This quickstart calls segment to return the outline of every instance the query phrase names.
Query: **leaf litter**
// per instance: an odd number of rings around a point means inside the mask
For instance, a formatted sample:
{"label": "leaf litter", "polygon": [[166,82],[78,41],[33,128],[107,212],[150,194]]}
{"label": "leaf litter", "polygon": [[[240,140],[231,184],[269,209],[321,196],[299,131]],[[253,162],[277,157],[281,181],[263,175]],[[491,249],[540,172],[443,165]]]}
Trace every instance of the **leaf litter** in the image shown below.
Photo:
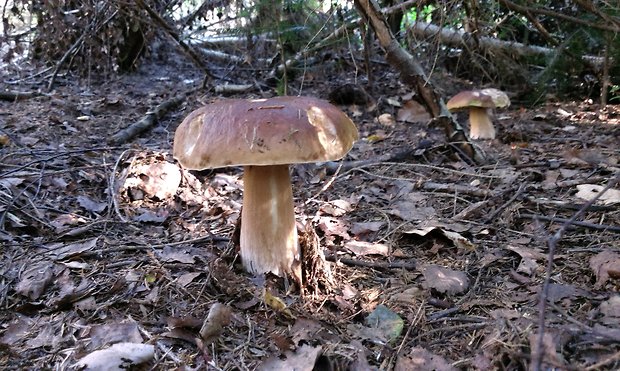
{"label": "leaf litter", "polygon": [[[601,108],[587,103],[565,103],[561,108],[576,113],[565,117],[554,102],[531,109],[508,111],[500,121],[497,141],[478,144],[495,160],[489,165],[473,166],[452,156],[442,131],[428,126],[419,111],[397,113],[414,107],[405,96],[409,90],[387,72],[390,85],[376,85],[377,105],[360,109],[355,120],[362,131],[381,140],[360,141],[343,164],[343,171],[334,175],[320,166],[307,168],[310,176],[292,175],[298,216],[310,219],[328,257],[337,283],[333,291],[303,295],[271,276],[260,285],[242,270],[234,243],[234,232],[242,207],[243,178],[240,167],[198,173],[179,168],[170,153],[173,129],[190,110],[202,104],[195,97],[129,146],[109,147],[100,143],[135,117],[134,108],[150,105],[143,95],[127,95],[105,115],[89,115],[89,121],[71,120],[71,130],[49,119],[66,115],[54,101],[76,106],[80,99],[73,85],[58,86],[56,94],[13,103],[0,102],[12,130],[23,138],[19,146],[12,140],[3,145],[0,167],[0,260],[0,305],[0,361],[16,370],[130,362],[154,369],[259,369],[316,369],[324,363],[357,369],[527,369],[533,352],[542,351],[546,367],[581,369],[606,361],[600,369],[618,369],[620,363],[612,357],[620,351],[618,328],[618,234],[608,227],[620,225],[616,193],[610,192],[573,225],[559,243],[547,302],[546,331],[541,350],[532,336],[538,329],[538,301],[548,259],[547,238],[586,201],[608,183],[618,171],[617,125],[587,118]],[[103,83],[95,94],[114,100],[120,90],[154,92],[150,99],[166,99],[157,91],[171,91],[164,81],[123,79]],[[374,160],[378,155],[414,149],[412,157],[400,162],[378,162],[344,169],[349,160]],[[221,320],[206,321],[207,347],[199,333],[216,302],[231,309]],[[309,81],[305,93],[322,97],[323,84]],[[620,115],[616,106],[607,106],[608,114]],[[570,126],[590,131],[563,130]],[[333,177],[331,187],[321,189]]]}

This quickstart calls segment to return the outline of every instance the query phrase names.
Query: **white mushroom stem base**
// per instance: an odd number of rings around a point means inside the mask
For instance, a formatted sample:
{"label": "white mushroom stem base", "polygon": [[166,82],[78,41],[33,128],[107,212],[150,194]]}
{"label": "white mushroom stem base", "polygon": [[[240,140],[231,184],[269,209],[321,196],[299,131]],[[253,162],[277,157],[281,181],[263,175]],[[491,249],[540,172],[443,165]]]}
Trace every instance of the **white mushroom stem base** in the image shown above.
{"label": "white mushroom stem base", "polygon": [[288,165],[274,165],[270,166],[244,166],[244,190],[240,240],[240,252],[243,264],[247,271],[254,274],[271,272],[277,275],[292,273],[294,262],[300,259],[300,251],[296,227],[291,183],[289,174]]}
{"label": "white mushroom stem base", "polygon": [[470,135],[471,139],[495,139],[496,134],[495,129],[491,120],[491,113],[489,109],[476,107],[471,107],[469,111]]}

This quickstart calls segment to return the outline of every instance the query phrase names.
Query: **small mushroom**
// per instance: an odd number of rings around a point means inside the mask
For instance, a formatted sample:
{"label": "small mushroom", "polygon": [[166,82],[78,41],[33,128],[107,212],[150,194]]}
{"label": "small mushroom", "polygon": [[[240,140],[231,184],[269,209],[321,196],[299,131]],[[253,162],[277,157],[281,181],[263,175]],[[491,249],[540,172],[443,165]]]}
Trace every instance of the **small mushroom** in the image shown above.
{"label": "small mushroom", "polygon": [[495,139],[495,129],[491,120],[492,109],[506,107],[510,105],[510,101],[507,95],[503,92],[497,89],[491,88],[467,91],[460,92],[447,102],[447,108],[451,111],[455,111],[463,109],[469,109],[470,137],[473,139]]}
{"label": "small mushroom", "polygon": [[332,161],[342,158],[351,148],[358,135],[356,127],[346,114],[330,103],[312,97],[276,97],[268,99],[245,100],[235,99],[218,101],[198,109],[185,118],[176,131],[173,148],[174,157],[186,168],[196,170],[232,166],[244,166],[244,186],[240,241],[240,254],[245,269],[254,274],[271,272],[277,275],[292,273],[299,267],[300,253],[295,220],[293,197],[288,164]]}

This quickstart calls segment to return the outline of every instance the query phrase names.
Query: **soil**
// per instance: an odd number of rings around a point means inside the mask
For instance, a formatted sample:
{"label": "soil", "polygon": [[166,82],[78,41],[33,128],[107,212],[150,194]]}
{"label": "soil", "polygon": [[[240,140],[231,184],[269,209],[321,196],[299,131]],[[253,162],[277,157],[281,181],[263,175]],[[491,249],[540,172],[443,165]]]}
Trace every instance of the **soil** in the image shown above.
{"label": "soil", "polygon": [[[107,139],[143,117],[158,104],[203,83],[201,74],[179,55],[167,61],[148,60],[134,73],[113,78],[60,76],[53,91],[13,102],[0,101],[0,364],[3,369],[68,369],[94,361],[83,358],[120,341],[135,361],[146,351],[140,369],[267,369],[526,370],[541,356],[544,369],[620,369],[620,201],[618,181],[620,153],[620,107],[583,102],[548,101],[532,108],[514,100],[511,108],[496,112],[497,139],[473,142],[487,162],[475,165],[458,155],[439,128],[433,128],[410,100],[410,89],[399,82],[397,74],[385,63],[375,63],[373,87],[351,100],[357,105],[339,105],[357,123],[361,138],[341,164],[309,164],[291,167],[300,233],[316,234],[328,260],[335,286],[304,291],[278,277],[252,277],[243,270],[232,235],[242,206],[242,168],[228,168],[199,172],[182,170],[171,156],[174,132],[181,120],[195,108],[225,96],[201,88],[165,114],[153,127],[126,143],[110,144]],[[363,76],[355,77],[357,65],[345,59],[322,70],[310,70],[291,79],[289,93],[329,98],[336,91],[365,86]],[[43,90],[49,79],[32,66],[2,72],[3,87],[12,90]],[[261,81],[260,71],[230,68],[214,72],[227,82],[240,84]],[[445,99],[468,84],[445,75],[433,76]],[[274,96],[275,90],[262,84],[247,93],[225,95],[240,98]],[[609,186],[596,203],[587,201]],[[466,125],[467,113],[458,113],[459,121]]]}

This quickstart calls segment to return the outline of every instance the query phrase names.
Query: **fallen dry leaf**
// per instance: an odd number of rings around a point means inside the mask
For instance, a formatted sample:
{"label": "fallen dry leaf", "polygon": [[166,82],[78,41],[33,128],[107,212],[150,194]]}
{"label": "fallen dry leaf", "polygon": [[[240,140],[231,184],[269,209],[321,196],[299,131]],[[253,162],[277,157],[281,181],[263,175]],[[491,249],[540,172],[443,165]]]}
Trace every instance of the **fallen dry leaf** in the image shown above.
{"label": "fallen dry leaf", "polygon": [[357,255],[365,256],[366,255],[376,255],[389,256],[389,246],[384,244],[376,243],[372,243],[363,241],[359,241],[351,240],[352,241],[347,241],[344,245],[345,248]]}
{"label": "fallen dry leaf", "polygon": [[107,202],[98,202],[89,197],[84,195],[81,195],[77,197],[78,204],[83,208],[88,211],[95,213],[99,213],[103,211],[107,208],[108,204]]}
{"label": "fallen dry leaf", "polygon": [[54,275],[54,268],[55,266],[52,262],[46,261],[34,265],[27,269],[22,273],[20,281],[17,284],[15,290],[18,294],[25,296],[33,300],[38,299],[52,282]]}
{"label": "fallen dry leaf", "polygon": [[81,242],[72,243],[68,244],[61,243],[57,243],[46,246],[46,254],[51,257],[55,260],[61,260],[70,258],[78,256],[81,254],[94,248],[99,240],[99,237],[95,237]]}
{"label": "fallen dry leaf", "polygon": [[469,287],[469,280],[467,276],[464,272],[453,270],[435,265],[429,265],[424,269],[423,273],[427,287],[434,289],[441,293],[454,294],[459,294],[465,292]]}
{"label": "fallen dry leaf", "polygon": [[290,318],[295,318],[294,316],[283,300],[278,297],[274,295],[268,290],[264,288],[263,296],[263,300],[266,305],[270,308],[277,312],[282,313]]}
{"label": "fallen dry leaf", "polygon": [[305,344],[293,351],[288,351],[284,353],[284,360],[278,356],[273,356],[268,359],[259,366],[257,370],[270,371],[289,371],[293,370],[298,371],[312,371],[316,362],[322,351],[322,346],[317,346],[315,347]]}
{"label": "fallen dry leaf", "polygon": [[413,370],[420,371],[454,371],[458,370],[449,363],[446,359],[441,356],[434,354],[423,348],[414,346],[408,354],[403,354],[398,357],[394,370],[397,371],[409,371]]}
{"label": "fallen dry leaf", "polygon": [[390,210],[388,210],[388,214],[396,216],[406,221],[419,221],[424,220],[431,219],[435,217],[436,213],[435,209],[431,207],[418,207],[414,202],[406,201],[399,201],[394,204]]}
{"label": "fallen dry leaf", "polygon": [[138,328],[138,324],[135,322],[113,322],[95,326],[90,329],[90,343],[88,349],[95,350],[111,344],[122,342],[133,343],[141,343],[143,339]]}
{"label": "fallen dry leaf", "polygon": [[[588,184],[577,185],[578,192],[575,195],[575,196],[584,200],[589,201],[595,197],[605,188],[604,186]],[[608,205],[613,204],[620,203],[620,190],[614,189],[609,189],[600,196],[596,202],[601,204]]]}
{"label": "fallen dry leaf", "polygon": [[425,108],[419,103],[413,100],[408,100],[403,103],[402,108],[399,109],[397,113],[397,120],[411,123],[422,122],[428,122],[431,118]]}
{"label": "fallen dry leaf", "polygon": [[117,343],[106,349],[94,351],[81,359],[73,366],[84,370],[99,371],[113,371],[127,369],[150,360],[154,357],[154,346],[149,344],[125,343]]}
{"label": "fallen dry leaf", "polygon": [[594,285],[594,289],[601,289],[610,278],[616,279],[620,279],[620,254],[609,250],[605,250],[594,256],[590,260],[590,267],[596,276],[596,282]]}
{"label": "fallen dry leaf", "polygon": [[230,307],[220,303],[214,303],[211,307],[207,316],[199,332],[205,344],[211,343],[221,335],[224,329],[230,322],[232,313]]}
{"label": "fallen dry leaf", "polygon": [[320,211],[325,214],[330,215],[336,217],[341,216],[352,210],[351,203],[345,200],[340,199],[338,200],[334,200],[324,204],[320,206]]}
{"label": "fallen dry leaf", "polygon": [[610,326],[616,327],[616,328],[620,327],[620,295],[614,295],[607,300],[601,303],[599,307],[600,312],[602,316],[602,320],[603,324]]}
{"label": "fallen dry leaf", "polygon": [[415,229],[403,231],[404,234],[415,234],[419,236],[423,237],[432,232],[437,231],[454,243],[455,247],[470,250],[475,250],[475,245],[466,238],[460,234],[456,232],[446,230],[446,229],[435,226],[431,226],[425,228]]}

